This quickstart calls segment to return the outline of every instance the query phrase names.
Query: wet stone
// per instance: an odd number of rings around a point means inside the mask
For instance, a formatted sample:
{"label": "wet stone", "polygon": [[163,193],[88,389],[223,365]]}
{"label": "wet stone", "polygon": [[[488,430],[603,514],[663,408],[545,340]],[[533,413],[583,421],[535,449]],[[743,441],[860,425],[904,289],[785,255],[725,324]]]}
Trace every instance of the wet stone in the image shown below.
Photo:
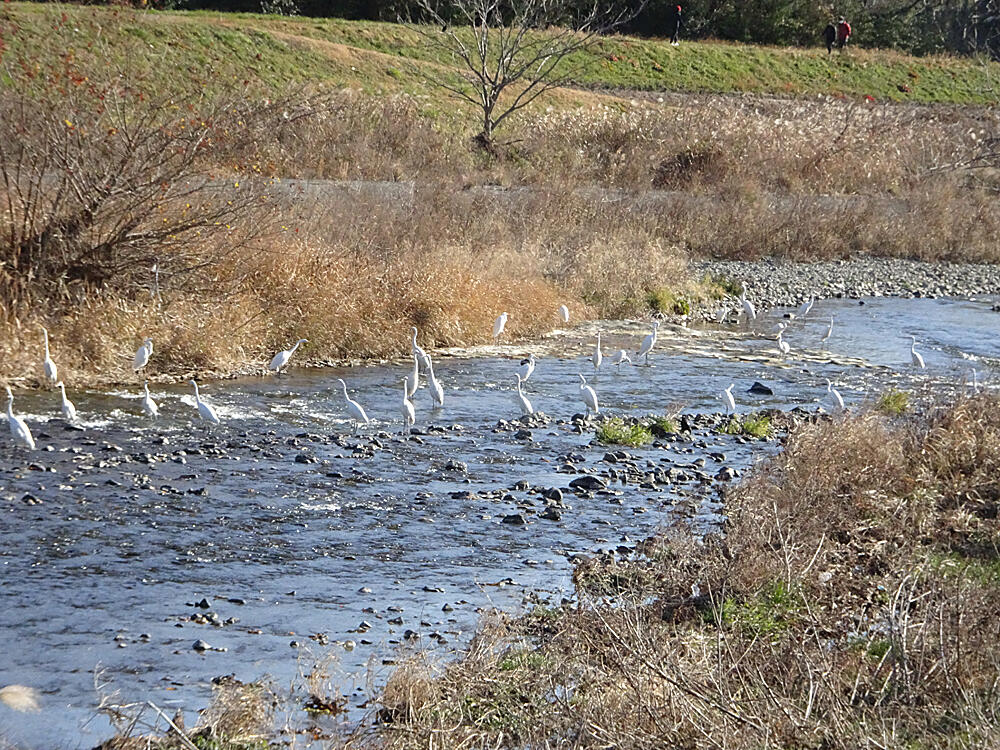
{"label": "wet stone", "polygon": [[527,522],[524,515],[521,513],[505,515],[502,519],[502,523],[512,525],[525,525]]}
{"label": "wet stone", "polygon": [[607,488],[607,483],[599,477],[591,475],[585,475],[574,479],[568,484],[571,488],[576,490],[593,491]]}

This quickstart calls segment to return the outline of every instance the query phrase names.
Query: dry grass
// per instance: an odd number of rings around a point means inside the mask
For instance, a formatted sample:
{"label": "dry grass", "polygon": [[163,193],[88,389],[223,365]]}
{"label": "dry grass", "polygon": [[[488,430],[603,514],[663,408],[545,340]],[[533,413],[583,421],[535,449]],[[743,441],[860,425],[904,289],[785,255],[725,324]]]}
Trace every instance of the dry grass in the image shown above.
{"label": "dry grass", "polygon": [[837,748],[988,747],[1000,742],[996,692],[1000,679],[1000,644],[996,611],[1000,601],[1000,474],[1000,405],[995,397],[978,397],[900,423],[871,413],[840,422],[801,426],[790,438],[786,450],[730,495],[727,535],[697,544],[685,529],[674,529],[646,542],[637,556],[597,558],[579,567],[576,578],[581,603],[552,610],[540,608],[524,618],[486,622],[467,655],[437,677],[417,668],[396,674],[385,691],[382,740],[387,747],[544,747]]}

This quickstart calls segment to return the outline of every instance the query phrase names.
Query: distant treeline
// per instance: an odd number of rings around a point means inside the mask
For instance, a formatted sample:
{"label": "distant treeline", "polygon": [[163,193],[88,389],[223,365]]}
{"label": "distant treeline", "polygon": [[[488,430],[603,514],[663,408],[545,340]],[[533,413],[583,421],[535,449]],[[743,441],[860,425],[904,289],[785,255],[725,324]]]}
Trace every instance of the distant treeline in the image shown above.
{"label": "distant treeline", "polygon": [[[987,53],[1000,59],[1000,0],[845,0],[828,4],[811,0],[681,0],[683,21],[682,38],[713,38],[751,43],[807,46],[819,44],[824,25],[843,15],[853,27],[852,44],[874,47],[890,47],[917,54],[948,52],[963,54]],[[417,4],[408,0],[108,0],[114,4],[152,5],[164,9],[208,9],[221,11],[278,13],[305,16],[394,21],[401,17],[420,19]],[[623,6],[639,10],[620,30],[625,33],[651,37],[670,35],[667,29],[678,3],[661,0],[624,0]],[[443,16],[448,16],[447,7],[463,0],[442,0]],[[573,3],[589,7],[587,0],[567,0],[569,17]]]}

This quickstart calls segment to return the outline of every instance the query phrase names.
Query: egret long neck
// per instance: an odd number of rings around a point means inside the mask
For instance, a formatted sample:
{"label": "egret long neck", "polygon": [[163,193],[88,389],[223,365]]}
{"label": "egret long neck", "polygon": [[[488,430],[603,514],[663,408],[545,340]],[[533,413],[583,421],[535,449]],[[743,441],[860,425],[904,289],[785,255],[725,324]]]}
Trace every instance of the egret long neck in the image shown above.
{"label": "egret long neck", "polygon": [[48,337],[47,330],[43,329],[44,343],[45,358],[48,359],[50,355],[49,346],[49,341]]}

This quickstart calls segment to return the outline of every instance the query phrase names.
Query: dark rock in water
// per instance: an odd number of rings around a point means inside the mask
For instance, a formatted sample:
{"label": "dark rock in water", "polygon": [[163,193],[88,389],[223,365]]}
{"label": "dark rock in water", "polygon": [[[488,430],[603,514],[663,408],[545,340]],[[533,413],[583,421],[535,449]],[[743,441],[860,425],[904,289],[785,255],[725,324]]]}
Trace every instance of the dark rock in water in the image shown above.
{"label": "dark rock in water", "polygon": [[539,518],[546,520],[557,521],[561,521],[561,511],[555,507],[549,506],[546,510],[539,514]]}
{"label": "dark rock in water", "polygon": [[690,422],[689,415],[685,414],[681,415],[680,422],[680,431],[683,432],[690,433],[692,430],[692,426]]}
{"label": "dark rock in water", "polygon": [[210,609],[211,605],[207,598],[203,598],[203,599],[199,601],[192,606],[203,609]]}
{"label": "dark rock in water", "polygon": [[464,462],[452,459],[445,464],[443,468],[448,471],[455,471],[464,473],[468,471],[468,465]]}
{"label": "dark rock in water", "polygon": [[543,498],[560,504],[563,500],[563,495],[562,491],[558,488],[550,488],[543,493]]}
{"label": "dark rock in water", "polygon": [[773,389],[757,381],[755,381],[747,392],[752,394],[763,395],[774,395]]}
{"label": "dark rock in water", "polygon": [[403,638],[406,640],[414,640],[419,638],[419,633],[410,629],[406,629],[408,630],[404,631]]}
{"label": "dark rock in water", "polygon": [[525,480],[519,480],[514,484],[513,489],[517,491],[526,491],[530,489],[530,484]]}
{"label": "dark rock in water", "polygon": [[514,434],[514,438],[518,440],[527,441],[531,441],[533,438],[531,431],[526,429],[521,429]]}
{"label": "dark rock in water", "polygon": [[586,475],[572,480],[569,485],[571,488],[590,491],[594,491],[607,488],[607,484],[604,480],[598,477],[590,475]]}
{"label": "dark rock in water", "polygon": [[294,459],[296,463],[305,464],[313,464],[318,462],[318,459],[316,457],[306,453],[298,453]]}
{"label": "dark rock in water", "polygon": [[204,652],[212,649],[211,645],[206,642],[206,641],[199,639],[192,645],[193,650],[200,652]]}
{"label": "dark rock in water", "polygon": [[726,466],[721,468],[715,476],[715,478],[721,481],[730,481],[739,475],[737,471],[731,467]]}
{"label": "dark rock in water", "polygon": [[502,523],[513,525],[525,525],[527,522],[523,514],[519,513],[505,515],[502,519]]}

